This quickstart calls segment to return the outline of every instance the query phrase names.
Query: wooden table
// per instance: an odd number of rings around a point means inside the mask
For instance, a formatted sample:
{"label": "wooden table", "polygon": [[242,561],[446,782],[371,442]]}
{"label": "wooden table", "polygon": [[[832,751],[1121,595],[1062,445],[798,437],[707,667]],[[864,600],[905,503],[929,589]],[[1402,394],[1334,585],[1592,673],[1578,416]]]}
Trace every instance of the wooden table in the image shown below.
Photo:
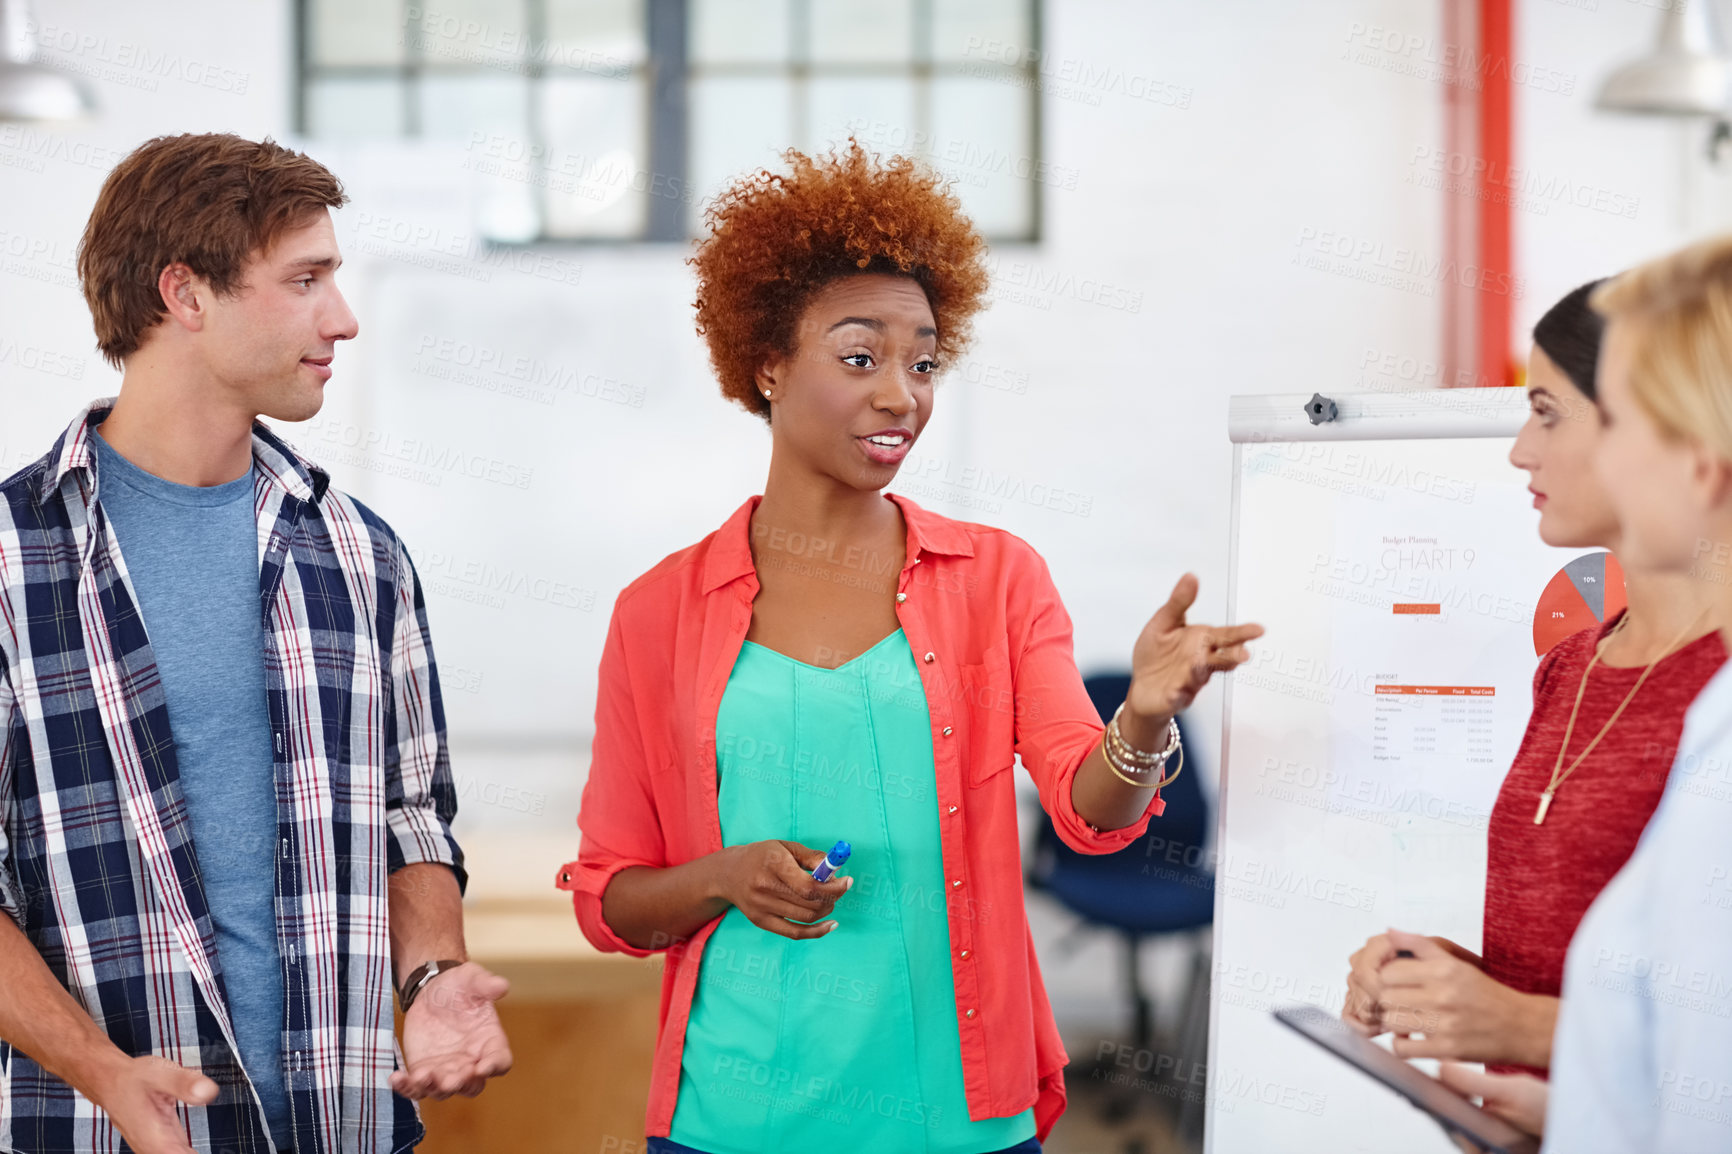
{"label": "wooden table", "polygon": [[644,1118],[659,1004],[661,961],[597,952],[580,934],[568,900],[554,900],[488,901],[465,907],[465,929],[472,958],[512,982],[512,991],[500,1005],[501,1018],[513,1048],[514,1068],[475,1099],[456,1098],[421,1104],[429,1136],[417,1151],[427,1154],[643,1154]]}

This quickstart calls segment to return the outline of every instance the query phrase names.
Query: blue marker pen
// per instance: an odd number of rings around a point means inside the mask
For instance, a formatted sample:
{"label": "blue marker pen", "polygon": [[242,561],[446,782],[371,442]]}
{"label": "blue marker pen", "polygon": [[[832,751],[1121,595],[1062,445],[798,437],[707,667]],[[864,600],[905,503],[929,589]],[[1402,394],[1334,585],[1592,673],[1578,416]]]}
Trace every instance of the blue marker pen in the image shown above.
{"label": "blue marker pen", "polygon": [[851,855],[851,846],[846,840],[839,840],[829,852],[826,857],[813,871],[812,876],[821,883],[830,880],[834,873],[843,866]]}

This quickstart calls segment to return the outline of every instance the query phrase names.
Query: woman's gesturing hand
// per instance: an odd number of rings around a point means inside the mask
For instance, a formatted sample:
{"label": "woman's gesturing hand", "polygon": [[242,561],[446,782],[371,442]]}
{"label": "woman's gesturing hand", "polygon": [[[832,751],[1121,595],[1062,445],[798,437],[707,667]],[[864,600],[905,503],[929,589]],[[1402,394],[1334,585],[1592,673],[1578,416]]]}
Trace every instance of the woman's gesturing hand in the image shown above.
{"label": "woman's gesturing hand", "polygon": [[[1230,671],[1249,659],[1246,643],[1263,635],[1263,626],[1252,624],[1219,627],[1187,624],[1185,618],[1198,593],[1199,580],[1189,572],[1178,580],[1169,599],[1144,626],[1132,651],[1132,681],[1125,711],[1139,718],[1157,720],[1160,724],[1187,708],[1214,673]],[[1160,735],[1157,744],[1165,745],[1165,736]]]}
{"label": "woman's gesturing hand", "polygon": [[840,898],[853,885],[852,877],[834,877],[820,884],[810,874],[825,857],[825,852],[792,841],[768,840],[725,849],[725,864],[721,895],[758,928],[799,940],[821,937],[837,927],[834,921],[824,921]]}

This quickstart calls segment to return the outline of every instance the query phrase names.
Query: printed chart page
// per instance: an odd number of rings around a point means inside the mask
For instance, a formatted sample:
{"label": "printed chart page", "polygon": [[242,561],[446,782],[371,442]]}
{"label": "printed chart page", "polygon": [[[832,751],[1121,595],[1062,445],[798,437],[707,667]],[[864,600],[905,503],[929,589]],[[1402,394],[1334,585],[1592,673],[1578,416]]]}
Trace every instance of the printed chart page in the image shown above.
{"label": "printed chart page", "polygon": [[1480,945],[1487,817],[1527,724],[1538,652],[1622,606],[1622,578],[1604,553],[1554,550],[1540,543],[1526,475],[1508,464],[1508,438],[1241,444],[1234,620],[1262,622],[1268,631],[1231,685],[1223,782],[1210,1073],[1209,1148],[1214,1151],[1451,1151],[1439,1127],[1395,1095],[1276,1024],[1269,1010],[1300,1001],[1340,1012],[1349,955],[1388,926],[1447,937],[1477,951]]}

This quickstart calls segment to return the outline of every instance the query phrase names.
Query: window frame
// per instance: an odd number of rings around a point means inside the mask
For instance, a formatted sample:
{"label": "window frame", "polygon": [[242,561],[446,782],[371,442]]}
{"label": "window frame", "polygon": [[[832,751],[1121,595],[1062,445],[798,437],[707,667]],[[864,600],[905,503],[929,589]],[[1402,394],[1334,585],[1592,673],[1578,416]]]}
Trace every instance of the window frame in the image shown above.
{"label": "window frame", "polygon": [[[905,78],[912,88],[916,131],[930,138],[931,92],[934,79],[969,74],[966,62],[933,60],[930,45],[933,0],[911,0],[913,35],[927,45],[907,60],[848,65],[811,60],[810,7],[825,0],[790,0],[795,42],[804,46],[784,62],[695,63],[689,50],[692,21],[689,0],[643,0],[645,55],[632,71],[642,76],[645,108],[645,170],[682,188],[690,187],[690,93],[694,76],[765,76],[789,78],[794,140],[805,139],[810,113],[808,87],[814,78],[841,77]],[[425,56],[407,45],[400,64],[328,65],[312,61],[314,0],[295,0],[293,122],[297,134],[309,135],[309,91],[317,80],[333,77],[395,80],[403,90],[402,140],[421,139],[419,84],[428,75],[486,75],[496,67],[477,63],[468,69],[428,68]],[[642,232],[631,236],[583,236],[548,233],[543,210],[537,235],[522,241],[487,238],[485,244],[501,248],[686,244],[696,237],[683,196],[648,196]],[[1029,163],[1039,167],[1044,151],[1044,114],[1040,70],[1044,0],[1023,0],[1031,48],[1019,65],[1004,65],[1007,76],[1020,72],[1027,102]],[[526,81],[525,142],[546,145],[538,89],[551,73],[532,53],[515,72]],[[1042,181],[1029,177],[1028,229],[1014,234],[987,234],[992,244],[1039,244],[1044,234],[1045,199]],[[523,0],[530,42],[546,42],[547,0]],[[407,37],[413,0],[399,0]]]}

